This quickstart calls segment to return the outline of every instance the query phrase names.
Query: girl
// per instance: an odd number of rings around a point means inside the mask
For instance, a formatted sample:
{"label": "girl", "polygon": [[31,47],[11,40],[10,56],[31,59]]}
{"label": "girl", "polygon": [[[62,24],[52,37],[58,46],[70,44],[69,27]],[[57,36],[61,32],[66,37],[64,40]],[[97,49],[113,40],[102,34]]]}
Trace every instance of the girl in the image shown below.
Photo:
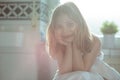
{"label": "girl", "polygon": [[101,43],[98,37],[96,36],[90,32],[86,23],[79,10],[75,4],[71,2],[67,2],[57,7],[54,11],[49,25],[47,31],[47,44],[49,53],[53,59],[57,60],[58,66],[58,70],[53,80],[120,80],[120,74],[114,69],[107,64],[101,59],[103,55],[102,56],[101,49]]}

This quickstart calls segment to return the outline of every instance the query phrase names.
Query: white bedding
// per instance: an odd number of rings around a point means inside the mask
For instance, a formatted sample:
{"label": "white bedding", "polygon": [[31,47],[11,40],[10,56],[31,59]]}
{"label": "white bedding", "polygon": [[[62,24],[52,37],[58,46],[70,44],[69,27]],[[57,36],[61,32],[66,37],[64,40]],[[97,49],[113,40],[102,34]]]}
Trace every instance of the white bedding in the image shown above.
{"label": "white bedding", "polygon": [[60,73],[59,75],[59,71],[57,71],[55,76],[53,80],[104,80],[105,77],[107,80],[120,80],[120,74],[113,68],[103,61],[103,53],[102,55],[97,57],[95,62],[93,66],[92,67],[90,72],[82,71],[78,71],[67,73],[61,75]]}

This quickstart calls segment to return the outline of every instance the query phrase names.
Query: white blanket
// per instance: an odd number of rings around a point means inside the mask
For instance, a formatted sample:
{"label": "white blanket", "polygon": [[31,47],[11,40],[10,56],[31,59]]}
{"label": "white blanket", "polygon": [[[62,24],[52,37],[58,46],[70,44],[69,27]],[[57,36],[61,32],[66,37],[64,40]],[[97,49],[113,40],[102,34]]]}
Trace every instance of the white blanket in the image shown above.
{"label": "white blanket", "polygon": [[56,77],[52,80],[104,80],[99,74],[90,72],[76,71],[74,72],[73,72],[61,75],[57,74],[56,73]]}
{"label": "white blanket", "polygon": [[67,73],[61,75],[60,73],[59,75],[59,71],[57,71],[55,76],[53,80],[104,80],[105,77],[107,80],[120,80],[120,74],[113,68],[103,61],[103,55],[97,57],[95,62],[93,66],[92,67],[90,72],[84,71],[78,71]]}

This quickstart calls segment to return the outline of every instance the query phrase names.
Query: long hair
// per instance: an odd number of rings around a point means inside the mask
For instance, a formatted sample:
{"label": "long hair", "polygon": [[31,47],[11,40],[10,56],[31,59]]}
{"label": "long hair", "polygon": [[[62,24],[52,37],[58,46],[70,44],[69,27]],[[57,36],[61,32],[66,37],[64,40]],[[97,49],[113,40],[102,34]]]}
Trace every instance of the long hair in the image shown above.
{"label": "long hair", "polygon": [[72,2],[69,2],[65,3],[61,5],[60,5],[54,9],[53,14],[51,18],[50,22],[47,29],[46,39],[49,53],[53,58],[57,57],[55,55],[57,54],[56,50],[57,52],[57,46],[59,46],[56,41],[54,33],[55,30],[54,25],[55,27],[55,22],[58,16],[62,15],[60,14],[64,14],[66,15],[70,18],[78,24],[76,25],[78,25],[76,30],[75,33],[75,37],[74,41],[79,49],[84,53],[89,53],[91,51],[92,47],[93,43],[92,45],[93,38],[92,34],[91,34],[85,21],[81,13],[80,12],[80,11],[77,6],[73,3]]}

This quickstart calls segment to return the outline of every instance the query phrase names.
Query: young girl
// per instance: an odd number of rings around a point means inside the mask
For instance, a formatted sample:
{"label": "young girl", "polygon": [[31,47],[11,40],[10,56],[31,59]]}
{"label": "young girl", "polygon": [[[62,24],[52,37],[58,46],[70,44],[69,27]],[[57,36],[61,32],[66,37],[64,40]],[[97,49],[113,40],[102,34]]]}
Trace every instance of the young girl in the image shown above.
{"label": "young girl", "polygon": [[107,64],[102,60],[101,45],[99,38],[90,32],[86,23],[79,10],[75,4],[71,2],[67,2],[57,7],[54,11],[49,25],[47,31],[47,44],[49,53],[53,59],[57,60],[58,66],[58,70],[53,80],[120,80],[120,74],[114,69]]}

